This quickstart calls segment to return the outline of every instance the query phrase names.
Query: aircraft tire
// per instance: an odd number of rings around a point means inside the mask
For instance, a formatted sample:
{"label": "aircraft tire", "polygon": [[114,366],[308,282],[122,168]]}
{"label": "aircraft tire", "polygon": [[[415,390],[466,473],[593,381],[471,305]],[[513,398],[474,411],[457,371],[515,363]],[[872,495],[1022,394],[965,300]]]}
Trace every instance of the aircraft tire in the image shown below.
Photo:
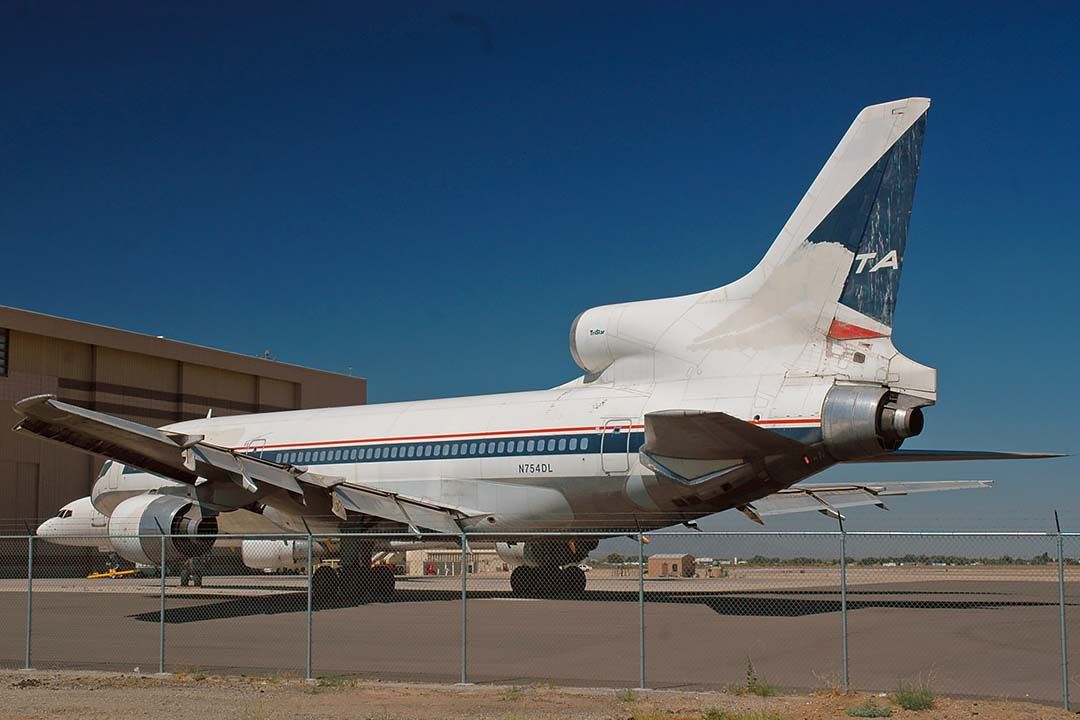
{"label": "aircraft tire", "polygon": [[577,598],[584,594],[587,582],[587,578],[585,572],[577,567],[571,567],[560,571],[564,576],[560,585],[561,595],[565,597]]}
{"label": "aircraft tire", "polygon": [[336,599],[340,586],[340,580],[338,571],[332,567],[324,565],[315,569],[311,579],[313,600],[320,605],[325,605]]}
{"label": "aircraft tire", "polygon": [[545,598],[557,598],[566,595],[565,574],[558,568],[543,567],[538,569],[537,597]]}
{"label": "aircraft tire", "polygon": [[533,593],[535,569],[529,566],[522,565],[514,568],[511,574],[510,581],[512,594],[516,597],[530,597]]}
{"label": "aircraft tire", "polygon": [[370,568],[359,566],[341,567],[339,578],[339,594],[343,600],[353,602],[366,600],[371,596],[372,584],[372,572]]}
{"label": "aircraft tire", "polygon": [[564,569],[541,567],[519,566],[512,571],[510,580],[512,593],[515,597],[546,598],[578,598],[584,593],[586,585],[586,574],[576,567]]}
{"label": "aircraft tire", "polygon": [[381,565],[372,570],[370,580],[370,587],[372,596],[376,599],[381,600],[389,599],[393,594],[396,582],[392,566]]}

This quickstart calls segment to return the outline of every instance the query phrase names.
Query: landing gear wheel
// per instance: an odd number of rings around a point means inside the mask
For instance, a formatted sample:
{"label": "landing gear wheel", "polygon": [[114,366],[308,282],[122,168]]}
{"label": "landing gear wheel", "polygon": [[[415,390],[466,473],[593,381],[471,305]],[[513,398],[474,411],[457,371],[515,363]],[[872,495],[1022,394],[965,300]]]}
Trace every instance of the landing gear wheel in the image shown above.
{"label": "landing gear wheel", "polygon": [[362,566],[341,567],[339,593],[343,601],[348,602],[364,601],[370,596],[371,588],[372,574],[370,569]]}
{"label": "landing gear wheel", "polygon": [[325,605],[336,599],[339,591],[340,580],[338,572],[335,568],[324,565],[315,569],[311,579],[313,597],[315,601],[321,605]]}
{"label": "landing gear wheel", "polygon": [[189,571],[185,569],[180,572],[180,584],[182,587],[186,587],[190,584],[191,575]]}
{"label": "landing gear wheel", "polygon": [[343,568],[341,572],[340,587],[339,592],[345,600],[359,601],[376,600],[386,600],[392,596],[396,582],[394,575],[393,568],[388,566],[379,566],[374,568],[357,567]]}
{"label": "landing gear wheel", "polygon": [[559,568],[552,568],[542,567],[536,569],[536,586],[535,593],[537,597],[546,598],[554,598],[559,597],[565,594],[565,589],[563,586],[564,576],[562,572]]}
{"label": "landing gear wheel", "polygon": [[520,566],[512,571],[510,580],[512,593],[517,597],[548,598],[573,598],[578,597],[585,591],[586,579],[584,572],[575,567],[563,570],[559,568]]}
{"label": "landing gear wheel", "polygon": [[514,568],[511,573],[510,581],[512,594],[516,597],[528,597],[531,593],[531,588],[533,584],[533,580],[534,568],[522,565]]}
{"label": "landing gear wheel", "polygon": [[578,567],[570,567],[559,572],[564,575],[564,581],[562,587],[564,596],[575,597],[579,597],[584,594],[587,582],[587,578],[585,572]]}
{"label": "landing gear wheel", "polygon": [[396,582],[392,566],[382,565],[372,569],[370,581],[371,595],[378,600],[388,600],[393,594]]}

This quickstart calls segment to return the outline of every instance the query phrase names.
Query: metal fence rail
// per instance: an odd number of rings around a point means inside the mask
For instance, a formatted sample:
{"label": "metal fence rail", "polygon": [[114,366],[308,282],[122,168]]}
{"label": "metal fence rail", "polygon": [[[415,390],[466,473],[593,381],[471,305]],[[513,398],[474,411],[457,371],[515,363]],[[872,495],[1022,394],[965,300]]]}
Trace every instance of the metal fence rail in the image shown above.
{"label": "metal fence rail", "polygon": [[[0,536],[0,618],[8,630],[0,640],[0,664],[12,667],[77,667],[166,672],[249,671],[314,676],[344,673],[386,678],[518,684],[531,681],[613,687],[735,688],[752,693],[770,687],[888,690],[902,683],[926,683],[943,693],[1019,697],[1070,707],[1070,633],[1080,622],[1080,533],[849,532],[841,529],[830,532],[656,532],[613,537],[608,533],[439,536],[378,534],[219,536],[210,556],[184,554],[183,538],[161,535],[138,538],[150,561],[135,567],[95,548],[56,545],[31,536]],[[510,563],[492,544],[537,540],[593,548],[581,562],[527,572],[527,584],[511,591]],[[262,557],[286,558],[290,572],[270,574],[257,567]],[[342,564],[357,544],[374,552],[372,563]]]}

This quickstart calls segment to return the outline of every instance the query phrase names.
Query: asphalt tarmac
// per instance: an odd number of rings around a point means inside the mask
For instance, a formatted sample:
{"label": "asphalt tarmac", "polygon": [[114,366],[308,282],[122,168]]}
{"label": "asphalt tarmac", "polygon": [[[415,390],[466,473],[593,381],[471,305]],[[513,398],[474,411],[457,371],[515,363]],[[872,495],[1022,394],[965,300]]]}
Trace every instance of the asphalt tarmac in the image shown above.
{"label": "asphalt tarmac", "polygon": [[[847,595],[851,686],[868,691],[892,691],[900,682],[921,678],[943,693],[1055,701],[1061,696],[1061,662],[1057,587],[1049,573],[993,580],[993,573],[907,573],[897,570],[861,578],[855,573]],[[750,671],[760,681],[795,689],[836,688],[842,680],[841,599],[833,582],[835,570],[811,571],[739,580],[649,580],[646,585],[645,623],[646,685],[652,688],[709,689],[743,686]],[[591,578],[586,594],[570,601],[510,598],[506,578],[475,578],[467,602],[467,681],[523,685],[537,683],[601,687],[638,685],[640,642],[636,582],[629,578]],[[166,671],[304,674],[307,631],[304,577],[208,577],[208,587],[187,590],[168,578],[165,619]],[[460,580],[456,578],[403,579],[390,602],[340,600],[313,613],[313,662],[316,675],[354,674],[370,678],[458,682],[462,670]],[[159,601],[156,579],[86,580],[35,580],[31,665],[38,668],[95,668],[150,673],[158,671]],[[25,582],[6,579],[0,587],[0,667],[23,667],[26,611]],[[1069,583],[1066,626],[1080,648],[1080,584]],[[1074,675],[1080,676],[1080,653],[1074,653]]]}

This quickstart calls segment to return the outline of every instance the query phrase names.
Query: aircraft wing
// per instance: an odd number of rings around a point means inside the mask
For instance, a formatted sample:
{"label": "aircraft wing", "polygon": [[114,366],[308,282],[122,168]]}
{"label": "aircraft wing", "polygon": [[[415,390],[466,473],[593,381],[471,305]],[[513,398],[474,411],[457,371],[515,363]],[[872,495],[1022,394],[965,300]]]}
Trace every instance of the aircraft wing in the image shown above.
{"label": "aircraft wing", "polygon": [[806,446],[797,441],[722,412],[690,410],[668,410],[645,414],[646,442],[642,449],[651,455],[673,458],[698,460],[731,459],[803,451]]}
{"label": "aircraft wing", "polygon": [[200,478],[219,483],[235,483],[259,498],[268,491],[280,490],[295,495],[303,503],[306,492],[323,492],[329,495],[334,513],[344,520],[353,515],[362,515],[404,524],[411,529],[421,528],[456,534],[460,532],[459,520],[485,513],[407,496],[310,472],[302,467],[278,463],[205,442],[203,435],[191,435],[161,430],[59,401],[52,395],[39,395],[16,402],[15,409],[24,416],[13,429],[116,460],[126,465],[192,485]]}
{"label": "aircraft wing", "polygon": [[887,510],[883,498],[909,495],[915,493],[953,490],[990,488],[993,482],[982,480],[958,480],[954,481],[904,482],[873,484],[798,484],[762,498],[738,509],[756,522],[763,525],[762,516],[814,511],[836,518],[842,518],[838,508],[871,505]]}
{"label": "aircraft wing", "polygon": [[1064,457],[1063,453],[1013,452],[945,450],[908,450],[900,449],[886,454],[865,458],[845,461],[851,463],[892,463],[946,461],[1003,460],[1034,459]]}
{"label": "aircraft wing", "polygon": [[204,442],[203,436],[170,432],[59,401],[52,395],[39,395],[15,402],[15,409],[24,416],[13,429],[111,458],[131,466],[188,484],[194,484],[197,478],[232,481],[254,492],[255,483],[265,483],[299,495],[303,495],[295,469],[237,453],[229,449]]}

